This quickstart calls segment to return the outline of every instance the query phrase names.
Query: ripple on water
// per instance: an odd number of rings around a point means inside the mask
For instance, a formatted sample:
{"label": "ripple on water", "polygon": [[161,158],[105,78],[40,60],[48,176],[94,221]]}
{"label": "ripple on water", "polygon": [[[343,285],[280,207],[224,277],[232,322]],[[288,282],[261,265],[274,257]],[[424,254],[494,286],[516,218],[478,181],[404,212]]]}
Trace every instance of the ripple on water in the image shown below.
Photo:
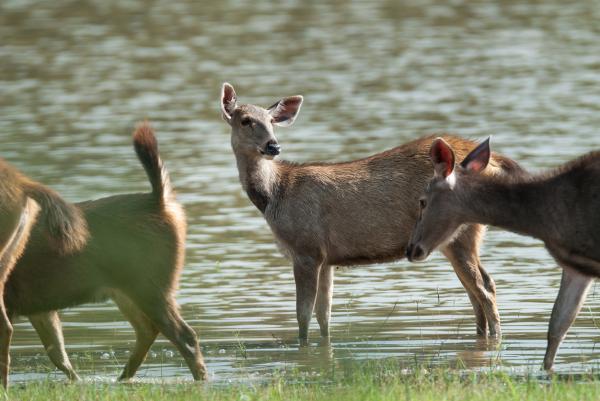
{"label": "ripple on water", "polygon": [[[417,266],[404,262],[337,270],[330,346],[320,346],[314,325],[311,348],[297,347],[293,281],[290,264],[281,257],[261,216],[241,192],[226,126],[220,119],[217,101],[221,81],[234,83],[242,101],[268,105],[283,95],[305,94],[305,103],[295,127],[277,131],[286,160],[347,160],[389,148],[420,135],[436,132],[452,132],[478,139],[493,134],[493,146],[533,170],[552,166],[598,146],[600,45],[596,25],[600,15],[591,0],[564,7],[560,2],[438,5],[428,1],[316,4],[281,2],[276,10],[264,4],[206,4],[189,1],[149,5],[115,0],[87,2],[74,8],[61,3],[35,4],[5,0],[0,6],[1,66],[0,134],[2,138],[2,156],[31,176],[53,186],[71,200],[83,200],[122,192],[147,190],[149,186],[129,143],[135,121],[150,117],[157,130],[162,153],[189,218],[188,254],[178,299],[185,317],[200,333],[209,369],[215,381],[252,380],[290,366],[311,372],[350,359],[398,358],[408,362],[417,359],[476,369],[501,364],[515,370],[539,367],[545,347],[545,332],[561,273],[538,241],[491,229],[482,251],[482,261],[496,282],[505,339],[501,346],[476,339],[470,303],[448,263],[438,255]],[[62,314],[68,351],[79,372],[94,379],[112,380],[127,358],[135,335],[111,302],[69,309]],[[596,350],[598,293],[595,286],[557,357],[558,370],[584,371],[599,364]],[[14,381],[62,377],[54,373],[31,326],[20,319],[13,341]],[[188,380],[190,375],[172,346],[160,338],[138,376],[143,380]]]}

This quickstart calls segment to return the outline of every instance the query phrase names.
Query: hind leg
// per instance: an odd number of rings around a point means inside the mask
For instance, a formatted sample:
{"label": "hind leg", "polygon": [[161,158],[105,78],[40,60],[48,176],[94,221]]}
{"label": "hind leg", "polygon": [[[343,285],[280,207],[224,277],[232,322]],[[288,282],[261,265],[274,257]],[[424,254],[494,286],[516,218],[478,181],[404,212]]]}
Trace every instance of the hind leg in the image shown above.
{"label": "hind leg", "polygon": [[114,292],[111,296],[121,311],[133,326],[136,336],[136,341],[134,349],[129,358],[127,363],[118,379],[119,381],[123,380],[127,380],[133,377],[141,364],[145,360],[147,353],[157,337],[158,331],[156,327],[143,311],[142,311],[128,298],[123,294]]}
{"label": "hind leg", "polygon": [[482,266],[479,257],[479,248],[482,241],[485,228],[480,225],[467,225],[455,240],[447,245],[442,251],[450,261],[456,273],[468,294],[471,301],[476,318],[477,328],[477,334],[485,336],[487,327],[491,336],[501,336],[500,320],[496,302],[496,294],[495,283]]}
{"label": "hind leg", "polygon": [[[21,254],[27,242],[32,227],[39,208],[33,200],[27,198],[24,205],[17,207],[13,210],[14,215],[10,217],[10,211],[5,210],[3,214],[1,227],[3,236],[2,243],[3,247],[0,250],[0,379],[5,389],[8,385],[8,377],[10,361],[9,349],[13,331],[13,328],[7,314],[4,302],[4,288],[7,278]],[[7,233],[12,233],[7,242],[5,239]],[[12,218],[15,216],[20,216],[15,219]],[[15,224],[11,225],[11,220]]]}
{"label": "hind leg", "polygon": [[330,333],[329,328],[333,290],[333,283],[334,267],[327,265],[323,265],[320,270],[318,282],[318,289],[315,306],[317,320],[319,324],[322,337],[329,337]]}
{"label": "hind leg", "polygon": [[52,311],[28,316],[32,325],[38,334],[49,357],[56,367],[63,372],[72,381],[76,381],[80,379],[71,364],[65,349],[62,329],[60,319],[57,311]]}
{"label": "hind leg", "polygon": [[12,324],[10,322],[3,307],[0,311],[0,373],[3,387],[7,389],[8,383],[8,377],[10,362],[10,358],[9,351],[13,330]]}
{"label": "hind leg", "polygon": [[176,302],[172,296],[159,297],[155,289],[154,294],[150,296],[137,296],[133,294],[129,294],[131,299],[144,313],[152,323],[154,327],[176,346],[178,350],[186,362],[195,380],[207,380],[207,372],[196,334],[187,324],[180,315]]}

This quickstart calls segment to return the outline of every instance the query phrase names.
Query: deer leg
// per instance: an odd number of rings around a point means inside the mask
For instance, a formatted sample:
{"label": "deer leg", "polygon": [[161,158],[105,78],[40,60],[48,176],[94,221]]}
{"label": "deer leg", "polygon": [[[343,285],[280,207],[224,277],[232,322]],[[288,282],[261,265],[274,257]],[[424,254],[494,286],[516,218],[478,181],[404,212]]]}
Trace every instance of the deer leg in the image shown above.
{"label": "deer leg", "polygon": [[468,294],[476,316],[477,334],[485,337],[487,327],[491,336],[501,336],[500,320],[496,302],[496,294],[495,283],[482,266],[479,257],[479,247],[483,237],[484,227],[480,225],[467,225],[455,239],[442,250],[444,254],[450,261],[456,273]]}
{"label": "deer leg", "polygon": [[207,380],[207,372],[196,334],[187,324],[180,315],[176,302],[173,298],[169,297],[166,299],[150,299],[143,296],[138,299],[131,297],[133,302],[141,309],[156,328],[168,339],[175,345],[187,364],[192,374],[194,380]]}
{"label": "deer leg", "polygon": [[309,326],[315,304],[318,285],[321,261],[311,257],[307,257],[303,258],[299,257],[294,262],[294,275],[296,287],[296,311],[299,330],[299,338],[302,343],[308,341],[308,334]]}
{"label": "deer leg", "polygon": [[[4,302],[4,288],[7,278],[14,267],[26,244],[34,222],[39,209],[36,203],[28,197],[20,212],[20,216],[16,225],[9,239],[0,250],[0,379],[3,386],[7,389],[10,360],[9,350],[13,332],[13,327],[7,314]],[[2,221],[3,224],[7,222]]]}
{"label": "deer leg", "polygon": [[58,369],[65,373],[69,380],[76,381],[80,379],[71,364],[65,349],[61,322],[57,310],[33,315],[29,315],[28,318],[39,336],[46,351],[50,359]]}
{"label": "deer leg", "polygon": [[4,307],[2,306],[0,309],[0,374],[3,387],[7,389],[8,383],[8,377],[10,362],[10,357],[9,352],[10,344],[13,332],[13,328],[11,323],[7,315]]}
{"label": "deer leg", "polygon": [[[474,293],[467,290],[467,294],[471,303],[475,317],[476,327],[476,331],[477,335],[484,337],[487,335],[487,325],[488,323],[482,306],[478,299],[475,297]],[[467,284],[460,280],[464,288],[467,288]]]}
{"label": "deer leg", "polygon": [[144,361],[151,346],[154,342],[158,334],[158,330],[152,322],[131,300],[121,293],[113,292],[110,296],[116,303],[120,310],[132,325],[135,331],[136,337],[136,341],[134,349],[129,358],[127,363],[118,379],[120,381],[129,379],[133,377],[141,364]]}
{"label": "deer leg", "polygon": [[575,319],[585,300],[589,288],[593,280],[593,277],[584,275],[572,268],[564,265],[559,292],[553,308],[550,320],[548,334],[548,344],[544,359],[544,369],[548,370],[552,369],[557,351],[569,328]]}
{"label": "deer leg", "polygon": [[329,329],[333,291],[333,284],[334,268],[329,265],[323,265],[320,270],[318,281],[318,288],[316,300],[316,312],[317,320],[319,324],[322,337],[329,337],[330,334]]}

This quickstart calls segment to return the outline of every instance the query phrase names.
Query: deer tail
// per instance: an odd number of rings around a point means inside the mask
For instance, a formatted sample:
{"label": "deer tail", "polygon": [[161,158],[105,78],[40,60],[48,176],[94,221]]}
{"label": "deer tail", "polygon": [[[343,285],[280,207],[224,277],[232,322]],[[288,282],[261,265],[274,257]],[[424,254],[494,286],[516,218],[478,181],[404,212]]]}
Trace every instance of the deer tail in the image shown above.
{"label": "deer tail", "polygon": [[53,243],[60,253],[67,254],[80,250],[86,243],[89,235],[86,221],[80,208],[73,204],[66,201],[55,191],[43,185],[33,181],[29,181],[23,184],[24,193],[31,198],[39,205],[40,209],[38,216],[38,221],[43,224],[45,228],[50,241]]}
{"label": "deer tail", "polygon": [[134,147],[137,155],[145,170],[152,187],[152,193],[156,199],[165,205],[172,198],[173,192],[168,171],[167,170],[159,155],[158,146],[154,131],[149,122],[145,121],[138,124],[133,136]]}

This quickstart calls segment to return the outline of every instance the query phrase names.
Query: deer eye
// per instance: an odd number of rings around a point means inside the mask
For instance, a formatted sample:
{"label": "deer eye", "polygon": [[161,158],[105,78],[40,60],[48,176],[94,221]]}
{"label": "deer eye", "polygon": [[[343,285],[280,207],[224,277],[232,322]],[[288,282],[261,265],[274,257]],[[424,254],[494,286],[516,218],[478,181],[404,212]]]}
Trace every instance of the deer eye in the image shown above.
{"label": "deer eye", "polygon": [[420,208],[424,210],[427,205],[427,203],[425,199],[421,198],[422,199],[419,199]]}
{"label": "deer eye", "polygon": [[242,126],[246,126],[250,125],[251,121],[252,120],[248,117],[244,117],[243,119],[242,117],[241,124]]}

